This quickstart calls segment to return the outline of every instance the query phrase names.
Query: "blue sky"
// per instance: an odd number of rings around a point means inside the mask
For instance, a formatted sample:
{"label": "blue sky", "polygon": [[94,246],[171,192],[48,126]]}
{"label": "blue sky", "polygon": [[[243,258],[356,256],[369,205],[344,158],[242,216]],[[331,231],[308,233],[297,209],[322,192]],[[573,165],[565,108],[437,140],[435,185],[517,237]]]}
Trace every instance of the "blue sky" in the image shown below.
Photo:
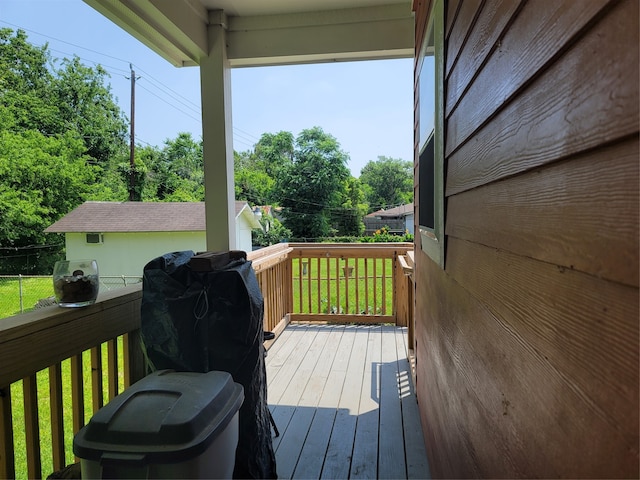
{"label": "blue sky", "polygon": [[[412,59],[232,69],[232,110],[234,129],[234,150],[241,151],[250,150],[263,133],[275,133],[283,130],[298,135],[303,129],[319,126],[326,132],[336,137],[342,148],[351,157],[348,166],[355,177],[367,162],[381,156],[412,160],[413,132]],[[179,132],[190,132],[197,139],[201,138],[199,71],[197,67],[176,68],[80,0],[0,0],[0,28],[25,29],[31,43],[41,45],[48,42],[53,58],[63,58],[78,55],[86,65],[100,64],[109,72],[111,88],[125,114],[130,117],[130,63],[139,78],[136,83],[135,131],[137,143],[162,146],[165,140],[175,138]]]}

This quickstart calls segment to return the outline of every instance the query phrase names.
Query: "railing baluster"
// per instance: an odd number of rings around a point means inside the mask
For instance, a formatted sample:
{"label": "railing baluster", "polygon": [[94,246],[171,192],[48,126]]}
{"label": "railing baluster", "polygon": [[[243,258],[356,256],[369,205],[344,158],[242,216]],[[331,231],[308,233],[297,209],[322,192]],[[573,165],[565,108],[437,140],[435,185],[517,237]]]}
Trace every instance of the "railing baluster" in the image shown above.
{"label": "railing baluster", "polygon": [[301,258],[299,258],[297,264],[298,262],[298,310],[301,314],[303,311],[303,299],[302,294],[303,290],[302,285],[302,263]]}
{"label": "railing baluster", "polygon": [[0,388],[0,478],[15,478],[15,460],[13,434],[13,427],[11,405],[11,385]]}
{"label": "railing baluster", "polygon": [[335,260],[336,288],[336,313],[338,314],[342,313],[341,310],[340,282],[339,265],[339,260],[336,256]]}
{"label": "railing baluster", "polygon": [[107,351],[108,369],[109,373],[108,378],[109,402],[118,394],[118,372],[117,339],[112,339],[107,342]]}
{"label": "railing baluster", "polygon": [[355,312],[356,314],[360,313],[359,308],[360,310],[359,297],[360,284],[359,273],[359,268],[360,260],[359,258],[355,258],[355,301],[356,305]]}
{"label": "railing baluster", "polygon": [[365,271],[365,313],[369,315],[369,278],[368,269],[369,259],[365,257],[364,261]]}
{"label": "railing baluster", "polygon": [[306,257],[305,261],[307,266],[307,285],[308,307],[308,312],[312,314],[312,296],[311,292],[312,290],[311,285],[312,281],[311,272],[312,268],[311,263],[311,259]]}
{"label": "railing baluster", "polygon": [[349,269],[349,259],[345,257],[345,313],[349,315],[349,278],[350,274]]}
{"label": "railing baluster", "polygon": [[381,259],[382,267],[382,309],[381,314],[386,315],[387,308],[386,307],[387,302],[386,283],[387,282],[386,271],[388,259]]}
{"label": "railing baluster", "polygon": [[378,259],[374,257],[373,262],[373,282],[374,286],[373,291],[373,301],[374,309],[373,307],[374,314],[377,314],[378,309],[377,294],[377,287],[378,283],[377,268]]}
{"label": "railing baluster", "polygon": [[84,425],[84,418],[85,414],[84,403],[83,377],[82,364],[82,353],[71,357],[70,367],[71,373],[71,383],[72,409],[73,413],[72,416],[73,430],[74,436]]}
{"label": "railing baluster", "polygon": [[64,431],[63,414],[62,377],[62,370],[60,362],[49,367],[49,383],[50,405],[51,431],[53,466],[55,471],[62,469],[65,465]]}
{"label": "railing baluster", "polygon": [[317,258],[316,259],[316,276],[318,280],[318,312],[322,312],[322,294],[320,293],[321,279],[320,271],[322,270],[320,267],[320,257],[319,257]]}
{"label": "railing baluster", "polygon": [[101,346],[91,348],[91,375],[92,397],[92,405],[94,415],[104,404],[103,374],[102,363],[102,351]]}
{"label": "railing baluster", "polygon": [[330,261],[328,257],[326,259],[326,275],[327,297],[327,312],[325,313],[331,313],[331,284],[330,265]]}
{"label": "railing baluster", "polygon": [[130,386],[134,383],[142,378],[146,375],[146,368],[141,346],[141,338],[140,331],[137,330],[123,335],[123,348],[124,370],[124,380],[125,388]]}
{"label": "railing baluster", "polygon": [[38,403],[36,373],[23,379],[24,411],[25,436],[27,455],[27,471],[29,478],[41,478],[42,472],[40,445],[40,438],[38,412]]}

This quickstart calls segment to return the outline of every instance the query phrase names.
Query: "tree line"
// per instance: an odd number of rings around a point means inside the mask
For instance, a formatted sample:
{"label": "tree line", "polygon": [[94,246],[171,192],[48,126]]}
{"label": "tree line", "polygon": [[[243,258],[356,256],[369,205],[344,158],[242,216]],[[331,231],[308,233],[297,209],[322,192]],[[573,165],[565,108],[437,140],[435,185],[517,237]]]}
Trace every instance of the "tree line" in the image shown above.
{"label": "tree line", "polygon": [[[47,227],[85,201],[127,201],[131,195],[137,201],[204,201],[203,143],[187,133],[178,133],[174,139],[167,139],[161,147],[136,145],[134,168],[129,164],[128,119],[112,95],[108,72],[99,65],[92,67],[84,65],[78,57],[54,59],[47,47],[30,44],[25,31],[2,28],[0,32],[0,221],[0,273],[49,273],[53,261],[63,255],[64,241],[59,234],[44,234]],[[336,138],[316,126],[302,131],[296,136],[289,132],[264,133],[252,149],[234,153],[235,196],[251,204],[281,207],[283,224],[275,227],[295,238],[314,238],[341,235],[361,235],[363,228],[362,217],[368,212],[409,202],[413,199],[412,163],[382,156],[366,164],[358,179],[352,176],[347,166],[349,159]],[[128,192],[132,176],[134,189]]]}

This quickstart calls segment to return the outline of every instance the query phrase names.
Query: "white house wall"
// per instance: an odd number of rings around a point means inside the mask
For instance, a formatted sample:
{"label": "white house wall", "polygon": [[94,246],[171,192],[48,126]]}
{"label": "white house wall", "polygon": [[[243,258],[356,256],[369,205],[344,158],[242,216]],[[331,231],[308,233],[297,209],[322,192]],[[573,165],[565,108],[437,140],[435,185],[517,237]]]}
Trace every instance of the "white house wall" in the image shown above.
{"label": "white house wall", "polygon": [[85,233],[66,233],[66,250],[68,259],[92,258],[97,260],[100,274],[106,276],[141,276],[145,265],[151,260],[166,253],[177,251],[190,250],[197,252],[206,250],[206,243],[205,232],[151,232],[147,233],[103,233],[104,242],[100,244],[87,244]]}

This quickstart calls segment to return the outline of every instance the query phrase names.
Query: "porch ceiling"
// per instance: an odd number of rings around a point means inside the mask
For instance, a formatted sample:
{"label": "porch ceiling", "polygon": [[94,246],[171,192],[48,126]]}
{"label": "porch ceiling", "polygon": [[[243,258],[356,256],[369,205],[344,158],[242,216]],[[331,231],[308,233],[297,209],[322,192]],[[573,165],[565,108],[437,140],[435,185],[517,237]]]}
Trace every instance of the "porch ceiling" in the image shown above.
{"label": "porch ceiling", "polygon": [[232,67],[412,57],[414,50],[414,23],[411,0],[176,0],[83,0],[88,4],[149,47],[175,66],[197,65],[209,52],[207,25],[223,25],[227,28],[227,56]]}

